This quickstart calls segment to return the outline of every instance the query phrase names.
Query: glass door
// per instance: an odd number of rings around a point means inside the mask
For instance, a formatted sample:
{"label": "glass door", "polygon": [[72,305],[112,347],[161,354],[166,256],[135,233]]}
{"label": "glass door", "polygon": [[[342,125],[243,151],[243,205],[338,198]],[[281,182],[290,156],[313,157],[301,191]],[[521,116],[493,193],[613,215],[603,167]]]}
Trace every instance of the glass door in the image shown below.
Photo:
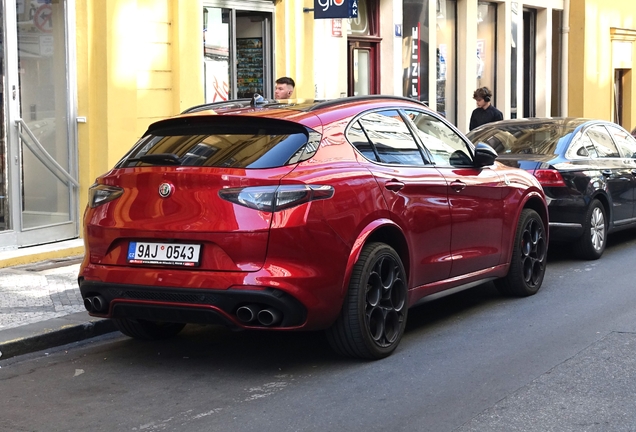
{"label": "glass door", "polygon": [[371,94],[371,76],[372,70],[371,68],[370,49],[362,49],[354,47],[351,55],[352,57],[352,63],[351,67],[353,71],[352,77],[353,81],[350,86],[353,90],[353,96],[359,96]]}
{"label": "glass door", "polygon": [[77,193],[78,189],[74,124],[71,120],[72,103],[69,67],[70,58],[67,28],[70,21],[68,1],[46,2],[17,1],[4,3],[3,24],[6,28],[5,35],[3,71],[4,75],[4,136],[7,145],[3,147],[7,185],[3,208],[5,230],[10,230],[12,235],[0,236],[0,248],[8,248],[40,244],[78,237]]}

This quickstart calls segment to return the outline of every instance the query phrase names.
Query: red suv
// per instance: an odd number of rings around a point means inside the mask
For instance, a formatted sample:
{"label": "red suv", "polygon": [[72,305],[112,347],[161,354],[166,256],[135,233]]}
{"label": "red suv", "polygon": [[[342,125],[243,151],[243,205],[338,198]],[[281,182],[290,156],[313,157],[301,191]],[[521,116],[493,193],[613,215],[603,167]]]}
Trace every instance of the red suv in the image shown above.
{"label": "red suv", "polygon": [[502,293],[518,296],[535,295],[543,282],[548,241],[546,200],[540,185],[530,173],[495,162],[496,152],[484,143],[475,146],[442,117],[415,100],[388,96],[366,96],[311,103],[273,103],[257,99],[196,107],[178,116],[156,122],[112,170],[97,179],[91,188],[84,222],[86,253],[79,275],[79,287],[90,315],[111,318],[122,333],[142,340],[175,336],[188,323],[222,324],[236,329],[301,330],[325,329],[330,343],[339,354],[376,360],[393,353],[403,334],[409,308],[422,298],[448,289],[455,291],[493,280]]}

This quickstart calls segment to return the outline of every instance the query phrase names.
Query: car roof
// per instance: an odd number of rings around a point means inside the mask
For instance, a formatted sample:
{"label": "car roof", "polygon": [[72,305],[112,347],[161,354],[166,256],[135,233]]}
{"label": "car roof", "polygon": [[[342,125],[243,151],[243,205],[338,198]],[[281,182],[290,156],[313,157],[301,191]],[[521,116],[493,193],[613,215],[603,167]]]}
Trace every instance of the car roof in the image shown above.
{"label": "car roof", "polygon": [[355,115],[362,109],[370,109],[388,107],[396,108],[400,107],[405,108],[409,107],[430,110],[425,104],[417,100],[399,96],[385,95],[370,95],[341,98],[329,100],[317,100],[295,99],[278,101],[266,99],[257,94],[256,97],[209,103],[195,106],[187,109],[177,116],[158,121],[150,125],[148,132],[163,127],[182,124],[193,124],[208,121],[211,117],[222,116],[256,117],[291,121],[312,128],[319,128],[327,117],[333,113],[334,117],[326,119],[330,121]]}
{"label": "car roof", "polygon": [[300,111],[307,112],[316,112],[341,106],[354,105],[384,101],[385,102],[399,102],[416,104],[421,107],[427,107],[423,103],[414,99],[399,96],[387,95],[374,95],[356,96],[336,99],[318,100],[307,99],[269,100],[257,95],[256,97],[209,103],[195,106],[184,110],[181,115],[194,113],[205,112],[216,114],[226,114],[243,113],[247,110],[268,110],[279,109]]}

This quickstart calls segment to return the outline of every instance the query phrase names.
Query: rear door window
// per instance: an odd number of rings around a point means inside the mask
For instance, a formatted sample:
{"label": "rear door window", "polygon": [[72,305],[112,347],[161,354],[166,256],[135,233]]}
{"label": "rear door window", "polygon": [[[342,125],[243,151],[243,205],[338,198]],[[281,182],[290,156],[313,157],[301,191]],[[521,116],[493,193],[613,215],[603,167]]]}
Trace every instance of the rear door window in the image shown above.
{"label": "rear door window", "polygon": [[606,129],[601,126],[593,126],[586,132],[592,141],[597,152],[600,158],[619,158],[620,156],[619,152]]}
{"label": "rear door window", "polygon": [[636,158],[636,140],[632,135],[621,129],[616,127],[611,126],[607,126],[610,133],[616,144],[624,157],[631,158]]}
{"label": "rear door window", "polygon": [[[252,169],[272,168],[296,163],[311,157],[317,149],[320,141],[320,134],[301,125],[273,119],[219,116],[211,118],[173,119],[157,123],[142,137],[128,154],[119,162],[118,167],[157,165],[168,165],[241,168]],[[161,155],[168,155],[162,161]]]}
{"label": "rear door window", "polygon": [[576,138],[570,146],[566,153],[566,157],[573,159],[586,159],[590,158],[594,159],[599,157],[595,147],[590,138],[586,133],[582,133]]}

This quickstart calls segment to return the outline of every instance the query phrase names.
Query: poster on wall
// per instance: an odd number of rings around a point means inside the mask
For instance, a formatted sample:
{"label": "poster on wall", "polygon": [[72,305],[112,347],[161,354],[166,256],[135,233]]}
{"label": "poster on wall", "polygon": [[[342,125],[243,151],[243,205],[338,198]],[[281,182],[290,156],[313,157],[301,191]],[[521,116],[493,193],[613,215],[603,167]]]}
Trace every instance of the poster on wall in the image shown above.
{"label": "poster on wall", "polygon": [[262,38],[237,38],[237,98],[251,98],[256,93],[263,95],[263,80],[264,74]]}
{"label": "poster on wall", "polygon": [[227,101],[229,96],[229,66],[227,61],[211,60],[206,59],[204,63],[205,81],[206,85],[205,92],[205,100],[207,103],[212,102],[218,102]]}

